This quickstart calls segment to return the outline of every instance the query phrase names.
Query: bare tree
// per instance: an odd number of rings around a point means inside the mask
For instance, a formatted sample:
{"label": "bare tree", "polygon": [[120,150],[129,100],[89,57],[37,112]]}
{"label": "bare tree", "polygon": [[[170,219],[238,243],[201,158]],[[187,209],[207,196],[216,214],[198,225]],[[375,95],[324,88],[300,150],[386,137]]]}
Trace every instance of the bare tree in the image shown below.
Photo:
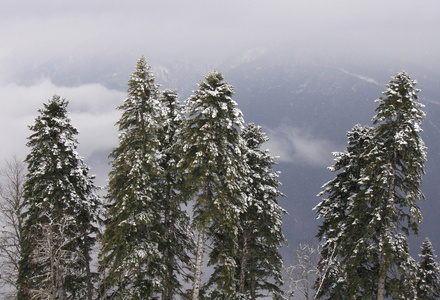
{"label": "bare tree", "polygon": [[[296,251],[294,260],[294,264],[286,268],[287,280],[289,284],[288,296],[293,297],[294,293],[298,292],[302,295],[301,299],[307,299],[305,300],[313,299],[313,286],[318,274],[317,264],[319,259],[319,245],[313,245],[315,244],[304,242],[306,243],[300,243]],[[295,297],[296,300],[301,298]]]}
{"label": "bare tree", "polygon": [[25,179],[26,172],[25,163],[21,160],[14,156],[11,160],[5,162],[4,166],[0,170],[0,174],[1,178],[0,183],[0,275],[0,295],[5,299],[12,299],[16,298],[16,283],[18,272],[18,265],[20,258],[20,244],[23,220],[21,216],[23,208],[23,186]]}
{"label": "bare tree", "polygon": [[56,219],[51,217],[49,213],[43,216],[48,219],[48,223],[36,225],[42,234],[41,239],[37,241],[37,245],[32,253],[32,262],[44,270],[39,274],[30,279],[39,283],[36,287],[30,291],[31,299],[63,300],[67,299],[65,285],[67,277],[73,275],[74,272],[81,272],[81,270],[75,269],[75,262],[83,257],[77,257],[82,254],[77,251],[69,250],[69,245],[81,236],[79,235],[72,237],[67,233],[71,228],[75,226],[75,219],[71,216],[62,216]]}

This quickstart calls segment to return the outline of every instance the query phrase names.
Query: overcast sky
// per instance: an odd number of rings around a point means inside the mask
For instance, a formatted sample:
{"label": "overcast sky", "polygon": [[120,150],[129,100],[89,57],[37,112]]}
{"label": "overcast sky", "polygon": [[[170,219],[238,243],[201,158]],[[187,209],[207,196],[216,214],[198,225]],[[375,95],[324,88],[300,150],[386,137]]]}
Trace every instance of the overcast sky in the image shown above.
{"label": "overcast sky", "polygon": [[[1,161],[15,154],[22,157],[29,151],[24,145],[29,132],[26,126],[32,123],[39,107],[56,93],[69,100],[72,122],[80,131],[81,155],[87,157],[94,151],[107,149],[116,143],[116,130],[113,126],[119,115],[114,109],[125,97],[125,92],[106,88],[90,75],[109,71],[112,64],[125,64],[132,69],[140,55],[144,55],[151,65],[178,62],[202,61],[214,64],[238,55],[250,49],[281,49],[291,56],[331,59],[349,58],[360,61],[377,62],[392,58],[440,69],[440,0],[413,1],[399,0],[338,1],[316,0],[307,1],[279,0],[264,1],[258,0],[212,0],[170,1],[129,0],[125,1],[105,0],[94,1],[88,0],[63,1],[57,0],[0,0],[0,117]],[[58,68],[65,73],[74,70],[79,82],[85,84],[70,86],[57,86],[55,78]]]}

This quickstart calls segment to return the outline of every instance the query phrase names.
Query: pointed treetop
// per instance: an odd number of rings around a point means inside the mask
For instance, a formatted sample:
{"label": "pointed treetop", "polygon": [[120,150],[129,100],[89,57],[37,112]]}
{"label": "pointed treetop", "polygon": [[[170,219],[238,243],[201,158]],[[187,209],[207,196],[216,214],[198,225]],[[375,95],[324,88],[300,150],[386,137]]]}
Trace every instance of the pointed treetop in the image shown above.
{"label": "pointed treetop", "polygon": [[136,65],[136,70],[132,74],[130,78],[131,79],[139,78],[140,79],[144,80],[148,79],[148,81],[154,82],[155,78],[153,73],[150,71],[151,67],[147,62],[144,56],[142,55],[139,59]]}
{"label": "pointed treetop", "polygon": [[184,111],[188,116],[192,123],[200,121],[209,123],[211,124],[206,126],[212,126],[214,123],[218,125],[223,126],[227,129],[236,128],[242,129],[244,122],[243,115],[240,109],[237,108],[238,104],[232,99],[235,89],[233,86],[224,81],[224,77],[219,71],[214,71],[204,78],[207,79],[199,84],[199,90],[194,91],[194,95],[190,97],[185,101],[186,105]]}
{"label": "pointed treetop", "polygon": [[[39,138],[44,136],[47,138],[51,139],[55,137],[65,140],[71,140],[69,145],[76,149],[77,140],[72,136],[78,135],[78,130],[74,126],[70,124],[70,119],[66,116],[68,115],[67,106],[69,102],[65,99],[55,94],[48,102],[43,104],[43,108],[38,109],[39,114],[32,125],[28,126],[31,131],[35,133],[28,137],[29,141],[26,146],[33,147]],[[61,137],[57,136],[61,134]]]}
{"label": "pointed treetop", "polygon": [[440,270],[438,262],[436,261],[437,255],[435,255],[434,250],[429,238],[426,238],[423,243],[421,248],[421,252],[419,256],[422,260],[416,265],[418,266],[417,283],[417,293],[418,299],[439,299],[440,295]]}
{"label": "pointed treetop", "polygon": [[48,100],[48,103],[43,103],[45,110],[56,113],[52,115],[65,115],[67,112],[67,106],[69,102],[65,98],[61,98],[61,96],[54,94],[52,98]]}
{"label": "pointed treetop", "polygon": [[421,247],[422,251],[419,255],[419,257],[424,258],[426,256],[427,252],[431,252],[433,254],[431,255],[434,259],[438,256],[434,254],[434,252],[432,244],[429,238],[427,237],[426,237]]}
{"label": "pointed treetop", "polygon": [[243,130],[242,133],[243,138],[245,139],[246,143],[249,148],[254,150],[259,148],[263,143],[268,141],[269,140],[267,136],[262,132],[262,130],[261,126],[258,126],[251,122],[246,125]]}
{"label": "pointed treetop", "polygon": [[223,82],[225,78],[221,72],[215,70],[211,72],[205,77],[207,83],[211,85],[211,86],[215,86],[219,85]]}
{"label": "pointed treetop", "polygon": [[54,120],[55,121],[59,121],[62,119],[66,120],[67,122],[70,121],[67,117],[68,112],[67,111],[67,106],[69,103],[66,99],[56,94],[54,94],[52,98],[47,101],[47,103],[43,103],[44,108],[39,108],[38,111],[41,114],[37,117],[37,121],[38,120],[49,118]]}
{"label": "pointed treetop", "polygon": [[128,88],[129,98],[132,97],[147,97],[144,99],[153,98],[157,98],[159,91],[159,85],[155,83],[155,78],[154,73],[150,71],[151,67],[147,62],[143,56],[141,56],[136,65],[135,70],[130,76],[128,83]]}
{"label": "pointed treetop", "polygon": [[[199,85],[200,90],[211,90],[219,92],[217,93],[222,93],[226,96],[230,97],[234,94],[235,90],[233,86],[228,84],[225,80],[225,78],[221,72],[215,70],[211,72],[205,78],[206,81],[202,81]],[[215,96],[218,94],[214,94],[211,96]]]}
{"label": "pointed treetop", "polygon": [[398,114],[406,118],[411,118],[420,124],[426,113],[421,109],[425,106],[418,102],[418,98],[417,94],[421,90],[414,88],[417,82],[411,79],[408,73],[401,71],[394,76],[390,82],[386,85],[387,90],[382,93],[385,97],[380,97],[374,101],[380,104],[376,109],[377,114],[373,118],[373,124],[378,124],[388,120],[397,120]]}

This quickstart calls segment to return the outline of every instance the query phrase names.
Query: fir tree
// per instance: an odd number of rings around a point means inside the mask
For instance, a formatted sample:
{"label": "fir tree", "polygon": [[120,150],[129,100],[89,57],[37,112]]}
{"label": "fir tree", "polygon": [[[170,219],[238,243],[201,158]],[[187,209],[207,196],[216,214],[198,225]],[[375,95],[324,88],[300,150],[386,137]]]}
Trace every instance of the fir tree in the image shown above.
{"label": "fir tree", "polygon": [[[323,193],[330,196],[317,206],[318,216],[325,219],[317,236],[327,241],[323,244],[323,257],[320,268],[322,273],[317,286],[318,297],[325,297],[325,293],[333,299],[355,298],[368,299],[384,299],[387,295],[396,298],[413,298],[415,293],[414,281],[415,262],[408,252],[407,238],[412,232],[416,233],[421,220],[421,214],[417,202],[424,199],[420,187],[426,156],[424,144],[420,136],[420,127],[424,113],[416,95],[419,90],[414,88],[415,83],[405,71],[396,75],[388,85],[383,97],[375,101],[379,103],[376,115],[373,119],[374,129],[364,145],[359,147],[355,156],[356,161],[344,161],[350,151],[342,155],[336,165],[341,164],[334,170],[341,170],[334,181],[329,182]],[[353,167],[356,173],[346,173]]]}
{"label": "fir tree", "polygon": [[378,238],[376,242],[379,260],[378,275],[377,300],[383,300],[386,294],[396,297],[402,295],[407,297],[409,293],[413,293],[411,286],[407,286],[397,278],[389,277],[391,269],[396,268],[405,278],[405,272],[410,273],[408,268],[413,268],[413,260],[408,254],[407,238],[410,233],[417,233],[422,217],[417,202],[425,199],[420,189],[426,156],[426,148],[420,136],[421,129],[420,125],[425,114],[422,110],[423,105],[419,103],[417,94],[419,90],[414,87],[415,83],[406,72],[402,71],[395,76],[389,83],[383,97],[376,100],[379,104],[373,122],[377,127],[374,146],[369,153],[370,164],[365,171],[365,175],[368,179],[368,186],[372,192],[368,194],[372,213],[372,217],[369,224],[374,228],[374,233]]}
{"label": "fir tree", "polygon": [[113,150],[110,156],[112,160],[112,169],[110,173],[108,197],[110,203],[101,253],[102,265],[105,269],[104,288],[112,299],[150,299],[162,291],[163,287],[162,279],[167,266],[162,260],[161,250],[163,239],[161,204],[158,200],[162,195],[161,181],[163,170],[161,163],[160,141],[158,135],[161,129],[161,123],[163,114],[162,107],[158,98],[159,94],[158,86],[154,83],[155,79],[143,56],[138,61],[135,70],[128,83],[128,97],[118,109],[122,111],[122,116],[118,122],[120,134],[119,139],[119,146]]}
{"label": "fir tree", "polygon": [[242,174],[247,168],[242,156],[243,142],[239,131],[244,123],[241,111],[236,108],[237,104],[232,98],[234,88],[225,82],[222,74],[218,72],[212,72],[206,77],[206,81],[200,83],[199,88],[186,102],[185,111],[188,116],[182,136],[182,158],[179,165],[185,173],[185,187],[188,199],[195,199],[192,226],[198,233],[196,260],[196,268],[194,277],[193,300],[199,299],[200,284],[205,238],[210,239],[212,250],[209,255],[209,260],[208,264],[214,266],[216,276],[215,283],[215,297],[222,299],[232,299],[237,294],[237,284],[235,276],[237,266],[234,258],[237,253],[237,242],[239,227],[239,216],[244,207],[242,194],[240,190],[241,186]]}
{"label": "fir tree", "polygon": [[440,270],[439,265],[436,260],[436,256],[430,240],[426,238],[423,243],[421,253],[419,254],[421,261],[417,265],[417,299],[440,299]]}
{"label": "fir tree", "polygon": [[282,275],[282,257],[278,250],[285,241],[284,237],[281,231],[282,214],[287,212],[278,205],[278,198],[284,195],[278,190],[279,184],[277,172],[272,169],[276,159],[270,155],[268,150],[261,150],[262,144],[268,140],[267,136],[263,133],[261,127],[249,122],[243,130],[242,136],[246,144],[244,152],[249,169],[243,186],[246,201],[244,211],[240,214],[239,251],[237,257],[237,276],[239,280],[239,293],[247,299],[256,299],[264,295],[271,294],[273,299],[281,299],[283,294],[280,288],[283,284]]}
{"label": "fir tree", "polygon": [[[319,297],[327,296],[331,299],[339,299],[357,297],[361,295],[371,295],[367,288],[360,288],[361,282],[368,278],[369,269],[362,257],[366,257],[365,248],[360,249],[359,246],[368,247],[363,243],[357,245],[357,256],[352,254],[359,237],[363,232],[363,221],[354,222],[356,215],[367,211],[367,203],[362,201],[353,201],[363,188],[358,182],[368,161],[363,155],[366,149],[370,148],[374,134],[374,128],[357,124],[347,133],[348,143],[346,152],[334,152],[335,164],[329,168],[332,172],[338,172],[335,178],[324,185],[323,190],[318,196],[327,196],[314,209],[317,213],[317,218],[322,220],[317,236],[322,242],[320,260],[318,264],[319,274],[315,287]],[[347,279],[347,274],[351,268],[353,271]]]}
{"label": "fir tree", "polygon": [[165,90],[160,98],[163,107],[164,113],[162,124],[162,128],[159,135],[160,149],[162,156],[160,164],[164,172],[161,183],[158,187],[162,189],[159,193],[163,213],[163,236],[164,242],[161,248],[163,259],[166,269],[163,279],[163,287],[162,300],[174,299],[175,294],[183,298],[184,294],[181,289],[182,285],[179,280],[178,276],[182,279],[188,280],[188,272],[191,267],[189,254],[193,252],[194,246],[193,238],[189,228],[189,216],[181,207],[185,199],[181,197],[182,193],[182,180],[178,173],[177,164],[180,157],[178,142],[181,129],[184,120],[181,114],[181,108],[179,104],[177,92],[174,90]]}
{"label": "fir tree", "polygon": [[65,237],[70,242],[53,246],[73,254],[70,258],[69,269],[59,270],[62,278],[62,289],[66,292],[58,297],[65,299],[93,299],[93,281],[95,276],[90,269],[90,254],[98,232],[97,225],[99,218],[99,200],[95,193],[96,189],[88,168],[76,151],[77,143],[75,137],[78,133],[75,127],[70,124],[66,108],[69,102],[56,95],[39,110],[40,114],[30,128],[34,132],[29,138],[28,146],[32,149],[26,159],[28,166],[27,179],[24,186],[24,215],[23,237],[21,246],[22,254],[22,259],[19,266],[19,276],[18,280],[19,290],[18,299],[29,299],[31,291],[38,291],[48,287],[43,279],[51,269],[49,262],[39,260],[41,241],[45,240],[44,233],[51,225],[53,219],[63,224],[65,220],[76,220],[71,225],[62,227],[52,227],[52,234]]}

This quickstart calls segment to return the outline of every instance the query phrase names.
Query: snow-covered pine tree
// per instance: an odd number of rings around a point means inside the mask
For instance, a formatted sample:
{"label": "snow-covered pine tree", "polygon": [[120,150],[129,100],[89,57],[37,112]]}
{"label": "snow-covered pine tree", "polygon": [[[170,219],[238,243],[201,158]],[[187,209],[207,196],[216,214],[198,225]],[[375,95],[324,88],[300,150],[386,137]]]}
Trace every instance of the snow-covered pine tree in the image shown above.
{"label": "snow-covered pine tree", "polygon": [[[421,220],[421,214],[417,202],[424,199],[420,186],[426,158],[426,149],[420,135],[421,130],[420,125],[425,114],[416,94],[419,90],[414,88],[415,83],[404,70],[397,74],[389,83],[383,97],[376,100],[379,104],[373,119],[374,129],[373,134],[366,144],[359,148],[357,165],[345,160],[345,156],[351,151],[341,156],[334,169],[341,170],[336,179],[328,183],[323,193],[330,196],[317,206],[318,217],[325,218],[317,237],[325,238],[320,269],[322,273],[317,286],[318,297],[326,297],[321,293],[328,293],[332,299],[346,295],[350,297],[382,300],[388,296],[395,298],[413,298],[415,294],[415,262],[408,252],[407,238],[412,232],[416,233]],[[347,169],[353,166],[358,168],[354,174],[346,174]],[[337,179],[347,176],[348,187]]]}
{"label": "snow-covered pine tree", "polygon": [[244,122],[241,112],[232,98],[234,88],[225,82],[223,75],[219,72],[214,71],[207,76],[206,81],[199,83],[199,88],[194,95],[186,100],[185,111],[187,118],[184,131],[182,135],[182,158],[178,165],[185,173],[185,191],[187,199],[194,199],[192,227],[198,232],[198,236],[193,293],[192,299],[199,299],[200,286],[205,238],[209,239],[212,250],[209,255],[209,260],[208,264],[214,266],[215,272],[219,272],[215,282],[215,290],[221,299],[232,299],[236,296],[238,287],[235,275],[237,267],[235,260],[237,253],[237,243],[239,228],[239,216],[244,208],[244,202],[241,190],[241,182],[247,168],[241,149],[244,147],[240,132]]}
{"label": "snow-covered pine tree", "polygon": [[[373,117],[373,124],[377,126],[373,147],[368,154],[369,163],[364,172],[366,187],[369,193],[364,193],[371,209],[371,219],[368,227],[373,228],[372,233],[378,239],[375,244],[379,261],[378,269],[377,300],[383,300],[387,294],[396,297],[408,297],[409,293],[413,293],[413,281],[401,282],[404,277],[406,281],[410,273],[409,268],[414,268],[414,261],[410,256],[408,252],[407,238],[409,234],[417,232],[422,219],[421,213],[417,202],[424,200],[424,196],[420,189],[426,156],[426,148],[420,135],[422,120],[425,114],[422,110],[424,106],[418,102],[417,94],[419,90],[414,87],[416,83],[406,72],[402,71],[396,74],[389,83],[383,97],[376,100],[379,105],[376,109],[377,114]],[[401,277],[392,275],[394,268]]]}
{"label": "snow-covered pine tree", "polygon": [[[357,198],[364,188],[359,182],[368,161],[364,154],[371,146],[374,135],[374,128],[357,124],[347,133],[348,143],[346,151],[333,153],[335,157],[335,164],[328,169],[334,172],[338,172],[335,178],[325,184],[322,192],[317,196],[326,196],[314,209],[317,213],[317,219],[322,219],[317,236],[321,243],[321,252],[318,267],[319,273],[315,286],[318,298],[339,299],[351,299],[355,297],[370,297],[374,293],[368,288],[370,277],[366,275],[371,271],[366,260],[368,246],[362,239],[364,232],[365,218],[367,218],[368,208],[368,203]],[[364,220],[357,220],[363,216]]]}
{"label": "snow-covered pine tree", "polygon": [[98,232],[97,225],[99,218],[100,201],[96,193],[96,188],[93,182],[93,177],[89,173],[89,167],[85,165],[82,157],[76,152],[77,142],[75,137],[78,133],[76,128],[71,125],[66,108],[69,102],[55,94],[52,99],[46,103],[30,129],[33,133],[29,138],[27,146],[32,149],[25,159],[28,165],[27,179],[24,185],[24,219],[21,260],[19,265],[18,292],[18,299],[30,299],[30,290],[37,291],[46,288],[45,282],[41,280],[50,270],[49,262],[38,260],[38,254],[39,241],[44,240],[44,232],[50,224],[51,220],[58,220],[61,224],[65,218],[75,220],[74,226],[66,226],[62,228],[64,232],[57,232],[61,227],[54,228],[53,234],[64,236],[70,241],[62,246],[62,250],[75,253],[70,264],[71,268],[62,270],[64,295],[65,299],[94,299],[93,282],[95,276],[90,269],[91,251]]}
{"label": "snow-covered pine tree", "polygon": [[417,299],[421,299],[432,300],[440,298],[440,268],[438,263],[436,260],[436,256],[432,244],[428,238],[426,238],[423,243],[421,253],[419,254],[421,261],[417,263]]}
{"label": "snow-covered pine tree", "polygon": [[161,179],[164,172],[161,164],[162,156],[160,149],[159,133],[162,129],[163,109],[159,100],[159,90],[149,66],[143,56],[138,61],[135,69],[128,82],[128,96],[122,105],[117,108],[122,111],[122,116],[118,122],[120,134],[119,139],[119,145],[110,153],[112,169],[109,175],[108,199],[110,203],[102,244],[101,256],[101,266],[105,268],[104,291],[109,297],[119,299],[151,299],[162,291],[163,287],[162,279],[167,268],[162,259],[161,250],[163,243],[162,203],[158,200],[162,197]]}
{"label": "snow-covered pine tree", "polygon": [[282,272],[283,259],[278,250],[285,241],[281,228],[282,222],[282,214],[287,212],[278,205],[278,198],[284,195],[277,189],[281,184],[278,180],[278,173],[272,169],[276,162],[274,157],[270,155],[268,150],[261,150],[262,144],[269,140],[261,128],[253,123],[248,123],[241,133],[247,147],[242,151],[245,155],[245,160],[249,167],[243,186],[246,201],[244,211],[240,214],[239,251],[236,259],[237,267],[237,277],[239,281],[239,293],[247,299],[256,299],[264,295],[272,295],[272,299],[282,299],[283,291],[279,288],[283,285]]}
{"label": "snow-covered pine tree", "polygon": [[162,128],[159,135],[161,156],[160,164],[164,172],[159,188],[161,190],[159,194],[162,205],[163,217],[163,236],[164,242],[160,249],[166,269],[163,279],[163,285],[162,300],[174,299],[177,294],[183,299],[181,279],[188,280],[188,272],[191,268],[191,259],[189,254],[193,252],[195,246],[193,237],[189,227],[190,219],[186,211],[183,211],[181,207],[185,199],[182,196],[182,177],[178,173],[177,164],[180,158],[180,153],[178,144],[180,131],[184,121],[178,99],[177,91],[173,90],[164,90],[160,98],[164,112],[162,124]]}

